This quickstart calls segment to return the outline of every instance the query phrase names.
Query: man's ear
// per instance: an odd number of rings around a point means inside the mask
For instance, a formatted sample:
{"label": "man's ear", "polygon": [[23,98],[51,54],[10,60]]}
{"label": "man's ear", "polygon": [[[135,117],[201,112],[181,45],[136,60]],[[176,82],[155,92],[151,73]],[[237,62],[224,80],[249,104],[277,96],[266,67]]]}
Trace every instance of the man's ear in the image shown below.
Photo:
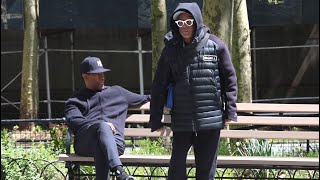
{"label": "man's ear", "polygon": [[86,74],[82,74],[83,79],[85,79],[86,81],[87,77]]}

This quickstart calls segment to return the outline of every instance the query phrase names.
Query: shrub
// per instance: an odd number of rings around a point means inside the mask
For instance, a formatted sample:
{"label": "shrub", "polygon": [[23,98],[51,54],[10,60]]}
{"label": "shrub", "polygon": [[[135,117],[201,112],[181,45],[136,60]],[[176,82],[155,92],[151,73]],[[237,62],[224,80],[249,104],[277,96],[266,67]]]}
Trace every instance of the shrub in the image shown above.
{"label": "shrub", "polygon": [[21,146],[16,146],[14,140],[10,136],[11,134],[6,130],[1,130],[1,179],[12,180],[22,179],[35,180],[47,179],[54,180],[59,180],[64,179],[64,175],[66,174],[66,170],[63,163],[56,162],[58,154],[53,148],[50,144],[40,143],[31,143],[31,148],[25,148]]}

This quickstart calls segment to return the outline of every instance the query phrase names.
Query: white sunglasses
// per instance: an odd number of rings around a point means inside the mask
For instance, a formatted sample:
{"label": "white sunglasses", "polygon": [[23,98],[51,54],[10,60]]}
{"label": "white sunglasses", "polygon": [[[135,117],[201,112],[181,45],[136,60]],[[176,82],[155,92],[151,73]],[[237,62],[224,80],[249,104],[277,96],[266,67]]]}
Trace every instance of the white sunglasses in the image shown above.
{"label": "white sunglasses", "polygon": [[176,20],[175,23],[176,23],[178,27],[183,27],[184,24],[189,27],[193,25],[194,19],[188,19],[184,20]]}

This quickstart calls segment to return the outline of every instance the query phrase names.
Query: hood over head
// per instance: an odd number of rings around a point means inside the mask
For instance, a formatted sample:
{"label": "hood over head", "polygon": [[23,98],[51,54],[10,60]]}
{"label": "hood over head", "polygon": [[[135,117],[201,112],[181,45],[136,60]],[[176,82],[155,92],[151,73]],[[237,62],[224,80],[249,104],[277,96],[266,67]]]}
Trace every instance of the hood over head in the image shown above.
{"label": "hood over head", "polygon": [[192,15],[195,21],[196,31],[194,34],[194,38],[193,43],[197,43],[204,37],[207,32],[210,32],[210,29],[206,26],[204,25],[202,16],[201,11],[197,3],[193,2],[194,3],[179,3],[175,10],[174,10],[170,20],[170,25],[171,31],[170,31],[165,35],[164,39],[165,43],[167,43],[171,42],[175,44],[179,41],[181,40],[181,36],[179,32],[179,28],[176,24],[175,21],[180,14],[184,12],[186,12]]}
{"label": "hood over head", "polygon": [[[191,3],[179,3],[172,15],[170,21],[170,25],[172,32],[173,36],[179,35],[179,28],[175,23],[175,21],[180,14],[184,12],[186,12],[190,14],[194,17],[196,27],[196,31],[194,35],[196,38],[201,32],[201,30],[206,26],[203,24],[203,20],[202,16],[201,11],[197,3],[193,2]],[[208,31],[208,28],[206,28],[205,31]]]}

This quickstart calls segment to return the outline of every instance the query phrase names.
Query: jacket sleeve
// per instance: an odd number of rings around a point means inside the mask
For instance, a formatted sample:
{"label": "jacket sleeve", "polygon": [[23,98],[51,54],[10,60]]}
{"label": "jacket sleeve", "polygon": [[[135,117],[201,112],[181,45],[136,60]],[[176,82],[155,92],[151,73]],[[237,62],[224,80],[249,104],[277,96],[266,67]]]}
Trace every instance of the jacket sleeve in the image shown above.
{"label": "jacket sleeve", "polygon": [[121,93],[127,101],[129,106],[139,105],[146,102],[150,101],[150,95],[142,95],[134,93],[123,88],[119,86],[117,86],[119,89]]}
{"label": "jacket sleeve", "polygon": [[84,116],[82,114],[75,102],[73,101],[68,100],[66,103],[65,113],[65,117],[67,121],[68,126],[69,126],[74,134],[76,134],[77,130],[82,126],[82,124],[86,122],[86,120]]}
{"label": "jacket sleeve", "polygon": [[228,48],[220,39],[218,57],[219,55],[220,62],[219,66],[221,75],[220,75],[222,82],[223,87],[222,88],[222,92],[224,97],[225,103],[225,111],[224,113],[225,119],[229,119],[235,121],[237,121],[237,109],[236,105],[237,97],[237,79],[235,70],[231,60],[230,54]]}
{"label": "jacket sleeve", "polygon": [[150,118],[149,123],[151,127],[152,132],[162,127],[163,127],[163,125],[161,121],[163,113],[163,108],[165,103],[167,91],[167,87],[169,83],[170,72],[170,68],[169,65],[166,60],[165,55],[165,51],[164,49],[159,60],[157,68],[152,85],[151,91],[150,112]]}

